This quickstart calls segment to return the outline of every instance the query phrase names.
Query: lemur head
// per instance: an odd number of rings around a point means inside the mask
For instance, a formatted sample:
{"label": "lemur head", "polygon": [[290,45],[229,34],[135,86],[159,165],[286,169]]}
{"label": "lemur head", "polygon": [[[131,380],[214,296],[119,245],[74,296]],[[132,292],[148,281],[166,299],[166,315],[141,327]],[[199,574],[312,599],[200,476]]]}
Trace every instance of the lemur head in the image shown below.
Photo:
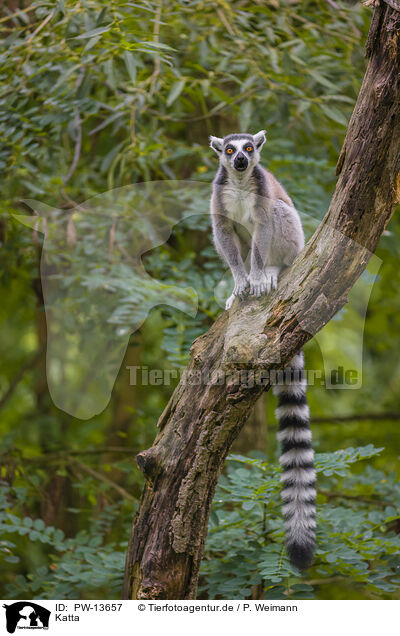
{"label": "lemur head", "polygon": [[244,173],[251,170],[260,160],[260,152],[263,145],[266,140],[266,134],[264,129],[254,135],[246,134],[230,134],[223,138],[219,138],[214,136],[210,136],[210,147],[220,156],[220,162],[229,172],[238,173]]}

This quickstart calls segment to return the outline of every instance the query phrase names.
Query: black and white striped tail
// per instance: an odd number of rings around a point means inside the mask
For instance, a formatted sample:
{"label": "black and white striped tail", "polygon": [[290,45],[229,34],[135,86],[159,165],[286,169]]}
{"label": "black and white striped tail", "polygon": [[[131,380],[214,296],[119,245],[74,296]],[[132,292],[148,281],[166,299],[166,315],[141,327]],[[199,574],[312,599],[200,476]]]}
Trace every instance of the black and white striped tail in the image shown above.
{"label": "black and white striped tail", "polygon": [[311,431],[309,425],[309,410],[306,397],[306,380],[304,370],[304,359],[303,352],[299,352],[290,362],[284,374],[284,383],[275,385],[274,392],[278,399],[278,407],[276,411],[276,416],[279,422],[278,440],[281,444],[281,454],[280,461],[283,471],[281,479],[282,489],[283,512],[286,531],[286,544],[291,563],[301,569],[306,569],[311,564],[315,547],[315,533],[316,523],[315,519],[316,477],[313,461],[314,456],[311,440]]}

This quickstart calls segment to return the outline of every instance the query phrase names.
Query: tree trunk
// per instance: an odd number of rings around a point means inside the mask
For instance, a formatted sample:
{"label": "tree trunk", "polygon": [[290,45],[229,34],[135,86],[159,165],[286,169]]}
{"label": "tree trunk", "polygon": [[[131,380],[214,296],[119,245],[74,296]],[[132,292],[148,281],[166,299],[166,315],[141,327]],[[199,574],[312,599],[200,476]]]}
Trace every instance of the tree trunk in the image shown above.
{"label": "tree trunk", "polygon": [[[190,362],[159,421],[159,432],[152,447],[137,456],[137,462],[147,479],[134,523],[127,556],[124,599],[195,599],[200,562],[202,558],[211,503],[219,475],[228,452],[259,396],[271,383],[270,371],[283,368],[293,356],[347,301],[347,294],[366,266],[399,199],[400,173],[400,14],[385,4],[375,9],[367,44],[368,66],[338,162],[338,183],[329,209],[322,223],[293,265],[281,278],[278,291],[265,298],[236,302],[230,312],[224,312],[210,329],[193,343]],[[254,371],[263,372],[267,387],[245,380]],[[205,381],[210,373],[214,374],[214,383]],[[216,378],[223,376],[225,382],[215,382]]]}

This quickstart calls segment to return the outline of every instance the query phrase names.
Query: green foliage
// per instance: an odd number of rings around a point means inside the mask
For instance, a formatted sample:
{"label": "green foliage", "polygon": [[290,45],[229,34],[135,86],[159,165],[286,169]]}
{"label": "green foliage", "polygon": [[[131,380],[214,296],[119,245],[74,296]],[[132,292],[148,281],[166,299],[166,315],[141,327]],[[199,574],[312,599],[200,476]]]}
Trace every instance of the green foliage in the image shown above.
{"label": "green foliage", "polygon": [[399,520],[400,488],[394,473],[388,474],[366,465],[358,475],[351,474],[349,468],[353,464],[376,455],[383,450],[369,446],[345,449],[316,455],[316,467],[318,475],[318,514],[317,547],[314,565],[304,576],[290,564],[284,551],[284,531],[279,499],[280,473],[275,464],[232,454],[228,459],[227,474],[221,477],[213,505],[206,548],[206,556],[203,562],[201,591],[208,598],[251,598],[253,591],[257,590],[256,598],[277,599],[298,599],[325,598],[324,583],[340,582],[354,598],[388,598],[399,590],[400,540],[397,533]]}
{"label": "green foliage", "polygon": [[[257,589],[257,598],[279,599],[326,598],[326,588],[341,584],[350,596],[357,598],[390,598],[397,595],[399,583],[399,524],[400,486],[395,474],[378,470],[363,462],[361,472],[351,473],[351,466],[376,456],[385,449],[368,446],[344,449],[315,455],[318,477],[318,515],[317,548],[314,566],[303,576],[289,562],[284,551],[284,531],[280,505],[280,472],[276,463],[232,454],[228,459],[227,470],[220,480],[212,508],[205,557],[201,572],[200,598],[249,598]],[[119,598],[132,508],[122,507],[117,503],[106,506],[100,514],[89,519],[88,526],[67,538],[63,531],[45,523],[42,519],[23,515],[29,504],[29,493],[25,487],[11,487],[3,481],[0,494],[0,530],[3,538],[0,547],[8,572],[4,593],[7,598],[22,598],[28,596],[47,598]],[[116,536],[112,529],[117,525],[120,529]]]}
{"label": "green foliage", "polygon": [[113,598],[119,598],[123,577],[125,553],[127,541],[119,543],[112,540],[104,546],[104,539],[119,514],[115,505],[107,507],[96,521],[92,522],[87,530],[80,531],[72,538],[67,538],[62,530],[45,524],[41,518],[21,517],[9,512],[8,498],[16,496],[20,505],[26,504],[26,493],[23,488],[11,489],[2,482],[0,496],[0,531],[7,539],[0,542],[0,551],[3,555],[4,561],[10,569],[21,561],[20,555],[30,551],[35,554],[38,545],[40,550],[45,550],[47,556],[45,563],[33,568],[27,575],[17,574],[7,589],[7,598],[40,597],[49,599],[74,597],[95,598],[104,593]]}
{"label": "green foliage", "polygon": [[[129,3],[115,0],[106,8],[97,0],[52,3],[36,0],[28,17],[19,13],[3,30],[0,63],[2,90],[0,132],[2,140],[1,161],[6,174],[6,189],[10,195],[64,197],[61,187],[72,163],[78,140],[82,136],[78,167],[68,178],[69,196],[90,198],[91,194],[138,180],[160,178],[185,178],[195,173],[210,177],[214,164],[207,147],[207,134],[237,129],[267,127],[271,145],[268,152],[272,168],[281,167],[281,178],[288,179],[309,212],[309,186],[315,189],[314,170],[317,176],[327,157],[334,161],[359,84],[363,63],[359,29],[365,30],[370,15],[364,11],[333,11],[326,2],[306,1],[299,12],[295,2],[247,4],[245,8],[224,2],[216,13],[214,2]],[[32,29],[51,17],[45,27],[32,37]],[[317,179],[324,187],[333,178],[326,173]],[[279,134],[290,126],[290,135]],[[318,135],[318,144],[312,143],[312,136]],[[314,145],[313,154],[304,151]]]}
{"label": "green foliage", "polygon": [[[90,328],[89,348],[97,353],[98,335],[121,333],[126,338],[136,311],[144,313],[131,262],[125,257],[133,236],[120,225],[112,226],[112,214],[86,221],[75,205],[110,189],[151,180],[203,181],[206,189],[216,170],[216,159],[208,147],[208,135],[266,128],[268,137],[262,159],[287,187],[301,213],[308,237],[326,212],[335,181],[335,163],[365,68],[363,49],[371,13],[363,7],[337,9],[325,0],[214,3],[207,0],[140,2],[85,0],[37,0],[6,3],[0,19],[0,164],[3,196],[0,217],[1,370],[0,375],[0,434],[2,439],[1,572],[2,596],[21,598],[119,598],[129,526],[143,482],[131,456],[152,443],[158,419],[177,380],[160,386],[147,386],[139,373],[137,384],[129,384],[128,366],[173,370],[185,365],[192,340],[206,330],[219,314],[224,270],[211,244],[206,195],[180,201],[185,213],[164,245],[148,250],[142,260],[148,274],[166,287],[195,288],[199,306],[196,317],[164,304],[153,310],[130,340],[109,405],[96,416],[82,422],[55,407],[46,385],[46,326],[39,272],[42,238],[13,219],[12,214],[28,214],[24,199],[37,199],[57,210],[62,250],[53,253],[71,324],[81,314]],[[267,438],[268,461],[234,457],[229,461],[214,502],[200,594],[214,598],[241,598],[262,592],[267,598],[380,598],[397,597],[398,491],[400,433],[395,419],[376,422],[365,418],[352,422],[314,425],[313,435],[318,453],[319,487],[319,542],[315,566],[304,578],[291,568],[285,557],[278,489],[279,474],[272,427]],[[376,251],[382,262],[365,318],[357,296],[328,327],[324,352],[315,340],[306,347],[307,368],[322,369],[325,352],[342,354],[352,364],[352,335],[364,332],[363,385],[358,391],[309,387],[311,410],[313,417],[399,411],[398,391],[400,367],[392,352],[399,350],[400,222],[395,216]],[[68,224],[73,207],[75,232],[88,238],[68,252]],[[65,350],[78,358],[79,340],[71,338]],[[67,373],[80,385],[79,363]],[[274,400],[268,396],[268,423],[273,421]],[[97,366],[108,370],[101,351]],[[386,447],[379,455],[370,445]]]}

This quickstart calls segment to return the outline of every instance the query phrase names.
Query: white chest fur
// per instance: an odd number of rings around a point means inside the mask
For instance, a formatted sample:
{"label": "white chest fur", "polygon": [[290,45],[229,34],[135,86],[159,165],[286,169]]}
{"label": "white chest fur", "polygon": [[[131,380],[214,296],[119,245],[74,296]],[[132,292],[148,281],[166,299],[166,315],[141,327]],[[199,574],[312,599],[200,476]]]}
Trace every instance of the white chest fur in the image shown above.
{"label": "white chest fur", "polygon": [[228,214],[229,218],[244,225],[251,224],[254,222],[254,217],[253,212],[256,200],[256,189],[255,184],[250,181],[242,183],[236,183],[230,182],[224,186],[223,197],[223,205]]}

